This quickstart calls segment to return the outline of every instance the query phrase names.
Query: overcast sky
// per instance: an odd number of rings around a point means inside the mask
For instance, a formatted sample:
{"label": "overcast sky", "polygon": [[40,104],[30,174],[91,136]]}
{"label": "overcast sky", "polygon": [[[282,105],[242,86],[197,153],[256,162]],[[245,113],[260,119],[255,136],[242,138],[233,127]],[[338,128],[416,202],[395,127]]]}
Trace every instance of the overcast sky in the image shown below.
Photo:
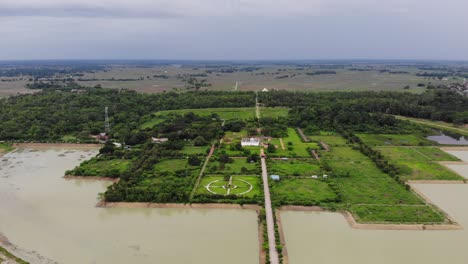
{"label": "overcast sky", "polygon": [[0,0],[0,60],[21,59],[253,59],[437,59],[468,60],[468,0],[302,0]]}

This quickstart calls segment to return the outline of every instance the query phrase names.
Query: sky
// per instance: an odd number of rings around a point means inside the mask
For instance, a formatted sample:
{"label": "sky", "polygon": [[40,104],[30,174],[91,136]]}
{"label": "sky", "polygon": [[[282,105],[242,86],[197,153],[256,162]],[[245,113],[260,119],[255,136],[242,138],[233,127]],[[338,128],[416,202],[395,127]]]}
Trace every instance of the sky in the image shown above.
{"label": "sky", "polygon": [[340,59],[408,59],[439,60],[468,60],[468,0],[393,0],[389,1],[375,0],[73,0],[0,0],[0,60],[67,59],[170,59],[193,60],[279,60]]}

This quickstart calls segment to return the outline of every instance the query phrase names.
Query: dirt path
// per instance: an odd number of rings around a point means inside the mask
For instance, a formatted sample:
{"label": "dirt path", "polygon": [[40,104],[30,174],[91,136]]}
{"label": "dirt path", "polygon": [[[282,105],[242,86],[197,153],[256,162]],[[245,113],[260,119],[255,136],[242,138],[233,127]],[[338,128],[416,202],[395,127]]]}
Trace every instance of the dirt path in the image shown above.
{"label": "dirt path", "polygon": [[215,149],[215,145],[213,144],[207,157],[206,158],[205,163],[204,163],[196,182],[192,191],[190,195],[190,200],[192,199],[195,194],[196,190],[198,187],[200,183],[202,177],[204,173],[206,167],[210,159],[213,154]]}
{"label": "dirt path", "polygon": [[304,133],[301,128],[297,127],[297,130],[299,134],[304,142],[310,142],[310,140]]}
{"label": "dirt path", "polygon": [[280,140],[280,142],[282,150],[286,150],[283,139],[282,138],[278,139]]}
{"label": "dirt path", "polygon": [[258,101],[258,93],[256,93],[256,115],[257,119],[260,119],[260,109]]}
{"label": "dirt path", "polygon": [[268,238],[269,252],[270,264],[279,264],[279,258],[278,253],[276,249],[276,243],[274,223],[273,210],[272,211],[270,192],[268,182],[268,175],[265,157],[262,157],[261,160],[262,176],[264,189],[265,203],[265,207],[267,227]]}

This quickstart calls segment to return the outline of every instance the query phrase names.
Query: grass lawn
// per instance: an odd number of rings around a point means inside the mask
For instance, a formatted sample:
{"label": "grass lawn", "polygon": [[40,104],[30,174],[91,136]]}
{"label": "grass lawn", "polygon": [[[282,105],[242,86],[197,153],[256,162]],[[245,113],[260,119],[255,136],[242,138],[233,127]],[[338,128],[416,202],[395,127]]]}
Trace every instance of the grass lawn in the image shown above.
{"label": "grass lawn", "polygon": [[282,160],[274,160],[272,159],[268,161],[268,170],[269,174],[277,174],[281,176],[309,176],[316,175],[320,174],[320,168],[317,162],[311,159],[307,160],[299,160],[297,159],[284,161]]}
{"label": "grass lawn", "polygon": [[386,156],[396,165],[400,168],[402,178],[406,180],[463,180],[464,178],[437,162],[440,161],[458,161],[458,159],[443,151],[435,147],[379,147],[378,149],[382,154]]}
{"label": "grass lawn", "polygon": [[308,135],[308,136],[311,140],[318,141],[322,141],[329,145],[330,146],[343,146],[347,144],[347,140],[342,137],[338,135]]}
{"label": "grass lawn", "polygon": [[[354,205],[351,210],[356,217],[358,218],[359,222],[367,222],[398,223],[439,223],[444,222],[445,218],[442,214],[431,207],[427,205],[417,206],[419,205],[395,205],[385,206],[363,205]],[[381,220],[385,218],[385,222]]]}
{"label": "grass lawn", "polygon": [[282,204],[303,205],[312,205],[317,204],[321,202],[329,202],[337,199],[337,195],[333,191],[326,182],[318,180],[312,179],[283,179],[281,180],[272,182],[272,199]]}
{"label": "grass lawn", "polygon": [[410,134],[406,134],[402,135],[398,134],[356,134],[362,141],[368,145],[373,146],[383,146],[387,145],[400,146],[416,146],[435,145],[435,143],[426,139],[421,136]]}
{"label": "grass lawn", "polygon": [[281,107],[274,107],[276,108],[270,107],[261,107],[260,110],[260,117],[263,118],[270,118],[287,117],[289,110],[289,108]]}
{"label": "grass lawn", "polygon": [[190,155],[199,154],[206,155],[208,149],[209,151],[210,147],[204,146],[205,147],[189,146],[184,146],[184,148],[179,152],[186,155]]}
{"label": "grass lawn", "polygon": [[305,157],[309,158],[311,155],[307,148],[318,149],[318,145],[312,142],[308,143],[304,143],[299,136],[294,128],[288,128],[288,136],[283,139],[286,150],[282,150],[281,145],[278,139],[272,139],[272,143],[278,146],[275,153],[269,153],[268,156],[277,157]]}
{"label": "grass lawn", "polygon": [[9,143],[0,143],[0,154],[9,152],[15,149],[14,148],[13,146]]}
{"label": "grass lawn", "polygon": [[[260,177],[256,176],[250,176],[240,175],[238,176],[233,176],[233,180],[232,184],[238,187],[230,190],[230,194],[235,194],[237,195],[245,192],[249,190],[251,185],[253,189],[249,192],[242,195],[248,197],[253,197],[256,195],[260,195]],[[207,185],[211,183],[211,190],[221,195],[227,195],[227,190],[221,187],[228,184],[228,181],[224,181],[224,176],[219,176],[211,175],[203,177],[197,190],[195,194],[212,194],[206,188]]]}
{"label": "grass lawn", "polygon": [[113,177],[120,177],[120,175],[128,170],[131,164],[131,160],[117,159],[106,160],[102,160],[95,158],[83,162],[76,168],[71,171],[67,172],[66,174],[78,176],[92,176]]}
{"label": "grass lawn", "polygon": [[[206,169],[206,173],[215,174],[222,174],[243,175],[247,174],[251,175],[255,175],[260,174],[260,170],[259,163],[248,163],[246,158],[233,158],[233,163],[229,163],[225,164],[224,168],[221,167],[221,163],[218,161],[213,160],[215,159],[210,159]],[[246,170],[242,170],[243,166]]]}
{"label": "grass lawn", "polygon": [[76,142],[77,140],[77,138],[73,135],[70,134],[62,136],[62,141],[67,142]]}

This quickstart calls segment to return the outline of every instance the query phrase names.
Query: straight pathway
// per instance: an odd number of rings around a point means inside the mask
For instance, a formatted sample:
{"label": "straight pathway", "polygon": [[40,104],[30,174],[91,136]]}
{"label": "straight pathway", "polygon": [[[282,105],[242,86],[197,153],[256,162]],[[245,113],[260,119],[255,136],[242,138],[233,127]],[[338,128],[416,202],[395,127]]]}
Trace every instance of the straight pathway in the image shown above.
{"label": "straight pathway", "polygon": [[308,142],[310,142],[310,140],[304,133],[300,127],[297,127],[297,130],[303,141],[307,143]]}
{"label": "straight pathway", "polygon": [[265,157],[262,157],[261,160],[262,176],[264,189],[265,203],[265,207],[267,227],[268,238],[269,252],[270,264],[279,264],[279,258],[278,253],[276,247],[276,242],[274,224],[273,212],[271,204],[270,192],[268,182],[268,175]]}
{"label": "straight pathway", "polygon": [[189,199],[191,200],[195,194],[196,190],[197,189],[203,175],[206,167],[210,159],[213,154],[215,149],[215,145],[213,144],[207,157],[200,172],[199,177],[198,177],[193,189],[190,195],[190,197]]}

